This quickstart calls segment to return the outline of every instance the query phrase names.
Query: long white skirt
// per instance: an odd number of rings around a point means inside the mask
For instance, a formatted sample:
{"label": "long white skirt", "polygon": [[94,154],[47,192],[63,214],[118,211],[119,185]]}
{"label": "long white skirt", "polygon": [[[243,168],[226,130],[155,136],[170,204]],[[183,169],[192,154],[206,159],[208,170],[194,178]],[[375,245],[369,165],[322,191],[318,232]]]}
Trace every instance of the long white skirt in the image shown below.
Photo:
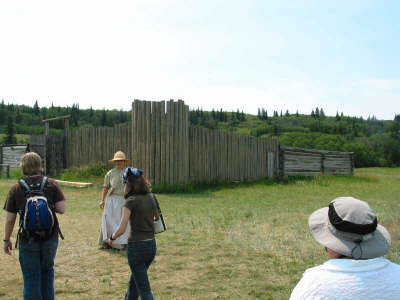
{"label": "long white skirt", "polygon": [[[118,228],[122,218],[122,211],[125,203],[125,199],[121,196],[115,196],[111,195],[106,198],[104,211],[102,217],[100,238],[102,243],[105,243]],[[113,243],[113,247],[119,249],[123,248],[128,243],[128,239],[130,232],[130,226],[129,222],[127,228],[124,234],[117,238]]]}

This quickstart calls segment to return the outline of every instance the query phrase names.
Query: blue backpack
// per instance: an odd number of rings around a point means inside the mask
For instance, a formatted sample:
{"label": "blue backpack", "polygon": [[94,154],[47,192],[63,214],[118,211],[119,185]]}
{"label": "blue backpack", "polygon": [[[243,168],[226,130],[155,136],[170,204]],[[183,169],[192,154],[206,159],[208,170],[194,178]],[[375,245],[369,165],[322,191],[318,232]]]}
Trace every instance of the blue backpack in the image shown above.
{"label": "blue backpack", "polygon": [[20,179],[19,182],[25,193],[27,199],[24,211],[20,211],[20,228],[19,233],[23,234],[25,238],[29,240],[29,242],[33,240],[46,240],[52,237],[55,221],[54,207],[50,207],[47,199],[44,193],[44,190],[48,182],[48,177],[43,177],[42,183],[28,185],[24,179]]}

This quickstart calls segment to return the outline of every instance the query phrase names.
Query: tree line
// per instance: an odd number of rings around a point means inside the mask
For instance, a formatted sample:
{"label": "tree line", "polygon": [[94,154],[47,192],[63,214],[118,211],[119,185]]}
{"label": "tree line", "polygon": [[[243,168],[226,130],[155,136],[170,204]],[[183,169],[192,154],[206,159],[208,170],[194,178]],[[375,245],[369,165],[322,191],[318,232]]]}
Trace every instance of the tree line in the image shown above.
{"label": "tree line", "polygon": [[[391,166],[400,166],[400,114],[395,115],[394,120],[379,120],[373,116],[367,118],[350,116],[345,116],[343,112],[337,112],[335,116],[327,116],[322,107],[316,107],[308,114],[290,113],[289,110],[281,111],[274,110],[269,113],[266,108],[259,108],[257,115],[246,114],[242,111],[227,112],[220,109],[213,109],[209,112],[199,108],[189,111],[189,120],[191,125],[227,131],[240,134],[248,134],[256,137],[271,136],[278,136],[281,145],[305,148],[354,152],[355,163],[356,167]],[[64,115],[71,115],[70,127],[84,127],[113,126],[117,124],[129,122],[131,118],[131,112],[120,110],[110,110],[80,109],[79,104],[73,104],[67,107],[54,106],[46,107],[40,107],[37,100],[33,106],[5,104],[3,99],[0,103],[0,132],[5,133],[6,137],[0,143],[7,144],[16,144],[15,134],[41,134],[45,131],[41,120]],[[62,120],[51,123],[50,132],[55,133],[62,133],[64,124]]]}
{"label": "tree line", "polygon": [[217,129],[219,123],[224,123],[228,124],[230,128],[234,128],[238,126],[240,122],[246,122],[246,114],[242,111],[241,113],[238,109],[236,112],[226,112],[221,109],[219,110],[212,109],[212,112],[204,111],[198,107],[198,109],[189,111],[189,121],[191,125],[200,126],[205,127],[211,129]]}
{"label": "tree line", "polygon": [[338,151],[354,152],[355,167],[377,167],[400,166],[400,114],[395,115],[394,120],[378,120],[374,115],[365,119],[363,117],[345,116],[343,112],[337,112],[335,116],[326,116],[323,109],[317,107],[311,111],[310,115],[302,115],[298,113],[290,114],[287,109],[285,113],[274,111],[270,118],[266,109],[262,108],[258,110],[257,121],[253,124],[250,134],[258,137],[272,135],[278,136],[280,144],[288,146],[315,149]]}
{"label": "tree line", "polygon": [[[70,122],[70,127],[84,127],[111,126],[122,123],[129,122],[132,114],[128,111],[118,110],[105,110],[107,109],[97,110],[92,108],[86,109],[81,109],[78,104],[72,104],[72,106],[63,107],[51,105],[50,107],[40,107],[37,100],[33,106],[23,105],[6,104],[3,99],[0,103],[0,132],[6,133],[6,137],[0,143],[15,144],[16,142],[15,134],[44,134],[44,127],[41,120],[66,115],[71,115]],[[51,122],[50,131],[55,134],[63,132],[64,124],[63,120]]]}

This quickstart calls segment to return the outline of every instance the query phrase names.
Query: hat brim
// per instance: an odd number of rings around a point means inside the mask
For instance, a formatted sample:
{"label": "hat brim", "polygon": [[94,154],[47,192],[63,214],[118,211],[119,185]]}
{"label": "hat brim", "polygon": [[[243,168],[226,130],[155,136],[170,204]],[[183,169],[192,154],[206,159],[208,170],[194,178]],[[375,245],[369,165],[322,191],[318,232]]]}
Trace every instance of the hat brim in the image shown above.
{"label": "hat brim", "polygon": [[[328,207],[325,207],[313,212],[309,218],[309,225],[310,231],[315,240],[322,245],[340,254],[350,257],[354,257],[358,259],[369,259],[382,256],[387,253],[390,247],[391,243],[390,235],[386,228],[378,224],[377,229],[372,233],[372,237],[358,244],[350,240],[341,238],[333,234],[329,227]],[[354,250],[357,250],[357,255],[354,255]]]}
{"label": "hat brim", "polygon": [[126,159],[113,159],[108,161],[110,162],[108,163],[114,163],[118,161],[123,161],[127,163],[130,163],[130,160]]}

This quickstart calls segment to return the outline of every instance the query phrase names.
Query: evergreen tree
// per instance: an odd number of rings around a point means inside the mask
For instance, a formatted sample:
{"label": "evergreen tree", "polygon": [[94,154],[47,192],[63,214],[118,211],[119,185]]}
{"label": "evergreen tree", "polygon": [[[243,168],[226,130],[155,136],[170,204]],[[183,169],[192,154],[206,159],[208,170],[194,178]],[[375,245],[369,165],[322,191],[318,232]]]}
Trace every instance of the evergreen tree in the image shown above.
{"label": "evergreen tree", "polygon": [[257,118],[260,119],[262,119],[261,114],[260,108],[258,108]]}
{"label": "evergreen tree", "polygon": [[394,121],[392,126],[390,130],[391,132],[392,137],[397,140],[400,141],[400,114],[396,115],[395,116]]}
{"label": "evergreen tree", "polygon": [[0,105],[0,125],[1,125],[6,123],[7,115],[6,107],[5,106],[4,101],[3,99]]}
{"label": "evergreen tree", "polygon": [[103,126],[107,126],[107,116],[106,111],[104,108],[101,114],[100,125]]}
{"label": "evergreen tree", "polygon": [[263,120],[268,120],[268,114],[267,110],[264,110],[263,108],[262,119]]}
{"label": "evergreen tree", "polygon": [[239,109],[237,109],[236,116],[236,120],[239,120],[240,122],[240,113]]}
{"label": "evergreen tree", "polygon": [[311,115],[311,117],[315,118],[315,115],[314,110],[312,110]]}
{"label": "evergreen tree", "polygon": [[34,114],[38,116],[40,112],[40,108],[39,107],[38,102],[36,99],[34,106],[33,105]]}
{"label": "evergreen tree", "polygon": [[91,106],[89,110],[89,117],[91,120],[94,116],[94,112],[92,106]]}
{"label": "evergreen tree", "polygon": [[118,115],[118,123],[124,123],[125,121],[125,115],[123,110],[121,108]]}
{"label": "evergreen tree", "polygon": [[296,117],[299,117],[299,114],[297,109],[296,113]]}
{"label": "evergreen tree", "polygon": [[17,142],[17,140],[15,134],[15,129],[13,116],[11,114],[8,116],[7,123],[7,124],[5,132],[6,135],[3,142],[5,144],[16,144]]}
{"label": "evergreen tree", "polygon": [[320,117],[324,118],[325,116],[324,110],[321,108],[319,113]]}
{"label": "evergreen tree", "polygon": [[320,115],[320,111],[318,107],[317,107],[315,111],[315,117],[317,117],[317,119]]}
{"label": "evergreen tree", "polygon": [[285,116],[288,117],[290,116],[290,114],[288,110],[286,110]]}
{"label": "evergreen tree", "polygon": [[212,119],[215,120],[216,118],[216,114],[214,109],[213,107],[211,114]]}
{"label": "evergreen tree", "polygon": [[337,120],[335,121],[340,121],[341,118],[340,117],[338,111],[337,111],[335,119]]}

